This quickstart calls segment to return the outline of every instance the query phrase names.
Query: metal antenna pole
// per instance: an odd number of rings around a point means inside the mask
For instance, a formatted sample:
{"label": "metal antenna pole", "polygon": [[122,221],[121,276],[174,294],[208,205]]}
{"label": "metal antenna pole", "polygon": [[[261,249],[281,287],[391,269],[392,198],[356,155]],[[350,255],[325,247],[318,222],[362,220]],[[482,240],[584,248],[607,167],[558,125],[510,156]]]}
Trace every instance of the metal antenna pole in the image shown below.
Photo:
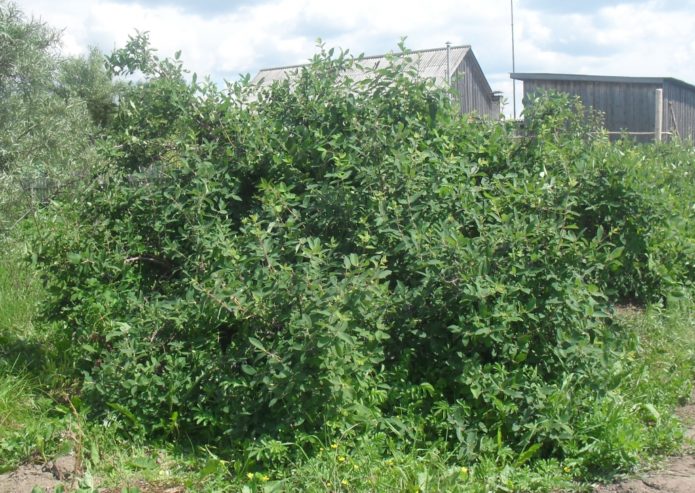
{"label": "metal antenna pole", "polygon": [[451,42],[448,41],[445,43],[446,47],[446,77],[447,85],[449,86],[451,85],[450,68],[450,52]]}
{"label": "metal antenna pole", "polygon": [[[515,64],[515,50],[514,27],[514,19],[513,0],[510,0],[511,14],[511,25],[512,47],[512,73],[516,73]],[[517,118],[516,101],[516,79],[513,79],[513,116],[515,120]]]}

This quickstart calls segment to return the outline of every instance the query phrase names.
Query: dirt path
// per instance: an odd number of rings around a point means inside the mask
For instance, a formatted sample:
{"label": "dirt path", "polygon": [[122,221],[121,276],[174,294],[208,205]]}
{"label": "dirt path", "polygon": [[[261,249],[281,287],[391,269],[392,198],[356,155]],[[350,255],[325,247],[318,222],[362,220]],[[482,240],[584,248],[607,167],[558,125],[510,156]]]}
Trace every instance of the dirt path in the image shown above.
{"label": "dirt path", "polygon": [[695,450],[693,446],[695,442],[695,399],[691,399],[692,403],[676,410],[679,416],[688,427],[685,432],[686,438],[690,441],[682,456],[670,458],[661,470],[646,473],[640,477],[614,484],[596,488],[594,493],[695,493]]}

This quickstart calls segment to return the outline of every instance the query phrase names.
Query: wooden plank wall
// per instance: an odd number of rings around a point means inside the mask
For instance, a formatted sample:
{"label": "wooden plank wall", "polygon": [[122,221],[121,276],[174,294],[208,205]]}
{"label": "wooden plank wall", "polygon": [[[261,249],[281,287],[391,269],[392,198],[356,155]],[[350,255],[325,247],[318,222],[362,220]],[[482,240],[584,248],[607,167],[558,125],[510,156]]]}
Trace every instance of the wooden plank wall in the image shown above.
{"label": "wooden plank wall", "polygon": [[[579,96],[585,106],[592,107],[604,114],[604,122],[606,129],[612,132],[628,131],[635,132],[653,132],[655,127],[655,90],[660,86],[656,84],[612,82],[580,81],[538,81],[526,80],[524,84],[524,95],[525,101],[529,95],[543,91],[553,90]],[[636,139],[643,141],[652,141],[654,136],[640,136]]]}
{"label": "wooden plank wall", "polygon": [[459,97],[460,108],[462,113],[476,113],[482,117],[491,119],[498,120],[501,112],[500,103],[499,99],[493,99],[491,94],[488,89],[487,84],[483,83],[484,75],[482,71],[469,52],[457,68],[454,76],[452,82]]}
{"label": "wooden plank wall", "polygon": [[[664,131],[677,132],[681,139],[695,141],[695,91],[687,87],[667,80],[664,85]],[[675,116],[676,125],[672,124]]]}

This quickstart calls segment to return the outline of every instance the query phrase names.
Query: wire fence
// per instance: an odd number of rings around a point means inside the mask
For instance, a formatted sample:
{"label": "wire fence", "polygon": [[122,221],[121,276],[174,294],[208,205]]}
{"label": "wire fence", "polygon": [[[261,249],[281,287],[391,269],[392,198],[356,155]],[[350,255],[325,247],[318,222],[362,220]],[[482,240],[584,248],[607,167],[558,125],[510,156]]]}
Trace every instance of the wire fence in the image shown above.
{"label": "wire fence", "polygon": [[[11,177],[6,179],[0,188],[0,235],[8,233],[24,220],[47,206],[59,198],[77,194],[94,186],[105,189],[115,184],[115,179],[104,174],[82,172],[78,172],[62,178],[42,176],[38,177]],[[173,178],[165,173],[162,166],[157,163],[144,169],[126,175],[117,181],[125,180],[129,186],[141,186],[158,185]]]}
{"label": "wire fence", "polygon": [[6,180],[3,184],[0,202],[0,234],[5,234],[11,231],[26,218],[32,215],[48,204],[62,193],[73,190],[77,187],[78,179],[62,180],[45,177],[33,178],[18,178],[11,180]]}

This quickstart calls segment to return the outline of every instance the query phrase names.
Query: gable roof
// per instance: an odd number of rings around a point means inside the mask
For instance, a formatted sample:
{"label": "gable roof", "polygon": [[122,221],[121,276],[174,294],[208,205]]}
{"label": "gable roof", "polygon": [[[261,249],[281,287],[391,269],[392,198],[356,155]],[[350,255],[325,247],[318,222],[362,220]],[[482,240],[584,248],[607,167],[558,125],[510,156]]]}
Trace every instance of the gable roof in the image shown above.
{"label": "gable roof", "polygon": [[695,86],[675,78],[665,77],[639,77],[594,75],[542,73],[513,73],[509,75],[512,79],[524,81],[529,80],[564,81],[603,82],[642,84],[648,84],[663,85],[667,82],[685,87],[695,91]]}
{"label": "gable roof", "polygon": [[[412,63],[422,78],[432,78],[436,86],[445,87],[454,75],[457,68],[471,49],[470,45],[449,46],[449,70],[447,74],[447,47],[440,48],[410,51],[406,56],[412,58]],[[253,84],[269,85],[278,80],[284,80],[292,77],[294,73],[308,64],[300,64],[281,67],[262,69],[252,80]],[[372,69],[389,64],[385,54],[374,56],[362,57],[357,64],[344,74],[351,79],[357,81],[364,79],[367,75],[365,69]],[[399,58],[404,55],[397,53],[393,55]]]}

